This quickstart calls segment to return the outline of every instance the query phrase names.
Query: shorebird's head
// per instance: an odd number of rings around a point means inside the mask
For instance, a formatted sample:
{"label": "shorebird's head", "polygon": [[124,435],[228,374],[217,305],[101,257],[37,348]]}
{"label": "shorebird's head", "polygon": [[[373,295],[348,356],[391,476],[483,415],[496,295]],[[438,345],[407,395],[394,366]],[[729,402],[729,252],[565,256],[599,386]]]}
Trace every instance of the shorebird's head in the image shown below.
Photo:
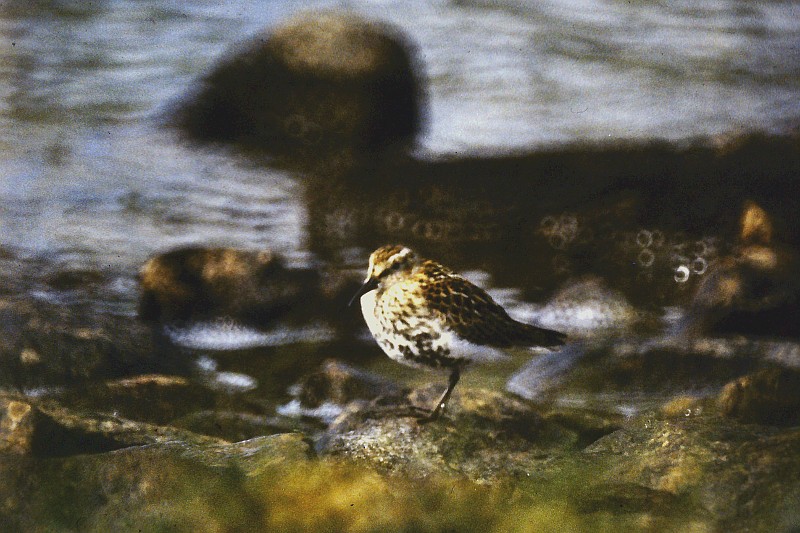
{"label": "shorebird's head", "polygon": [[351,300],[349,306],[354,301],[364,294],[374,289],[388,276],[394,273],[406,270],[410,270],[416,262],[416,257],[414,253],[410,248],[400,245],[386,245],[377,249],[370,255],[367,275],[362,286]]}

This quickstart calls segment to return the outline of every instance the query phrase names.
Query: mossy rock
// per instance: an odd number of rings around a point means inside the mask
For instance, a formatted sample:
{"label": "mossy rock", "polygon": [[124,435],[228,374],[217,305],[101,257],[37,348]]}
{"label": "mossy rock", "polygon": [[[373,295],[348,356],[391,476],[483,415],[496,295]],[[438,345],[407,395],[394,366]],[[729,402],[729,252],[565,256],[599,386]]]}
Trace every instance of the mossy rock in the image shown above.
{"label": "mossy rock", "polygon": [[611,482],[633,483],[653,490],[669,493],[683,500],[687,512],[707,514],[721,528],[732,527],[738,530],[786,530],[797,518],[796,512],[800,497],[800,429],[782,430],[742,424],[719,416],[694,416],[664,420],[647,416],[636,420],[617,431],[600,439],[585,450],[586,459],[604,467],[602,477]]}

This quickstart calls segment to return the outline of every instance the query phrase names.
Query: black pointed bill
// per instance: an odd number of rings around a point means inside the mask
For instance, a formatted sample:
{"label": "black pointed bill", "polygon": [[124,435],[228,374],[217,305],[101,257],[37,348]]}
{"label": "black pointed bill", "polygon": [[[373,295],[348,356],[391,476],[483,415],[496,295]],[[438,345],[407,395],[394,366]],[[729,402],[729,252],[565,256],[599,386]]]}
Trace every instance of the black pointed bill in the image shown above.
{"label": "black pointed bill", "polygon": [[371,278],[365,282],[353,296],[349,302],[347,306],[352,306],[353,302],[360,298],[363,295],[377,287],[378,283],[377,279]]}

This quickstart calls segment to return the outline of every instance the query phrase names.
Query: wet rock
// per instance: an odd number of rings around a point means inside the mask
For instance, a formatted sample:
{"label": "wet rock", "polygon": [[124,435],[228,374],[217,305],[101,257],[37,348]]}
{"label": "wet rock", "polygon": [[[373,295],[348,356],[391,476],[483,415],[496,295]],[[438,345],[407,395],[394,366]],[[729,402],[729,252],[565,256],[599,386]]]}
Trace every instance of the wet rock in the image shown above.
{"label": "wet rock", "polygon": [[43,278],[48,287],[58,291],[65,292],[84,289],[88,287],[97,286],[108,282],[104,273],[89,269],[79,270],[72,269],[66,270],[59,269],[49,273]]}
{"label": "wet rock", "polygon": [[215,467],[236,466],[245,474],[251,476],[258,475],[275,466],[290,467],[314,457],[314,453],[308,440],[302,433],[292,432],[258,437],[234,443],[223,442],[191,443],[166,443],[151,446],[155,448],[166,449],[174,448],[182,457],[191,458],[205,465]]}
{"label": "wet rock", "polygon": [[557,406],[546,411],[543,415],[544,420],[577,433],[579,446],[585,446],[608,434],[620,429],[625,424],[625,417],[618,413]]}
{"label": "wet rock", "polygon": [[67,409],[55,402],[35,400],[3,392],[0,396],[0,412],[4,413],[0,425],[1,447],[8,451],[40,457],[58,457],[114,450],[130,446],[179,440],[196,443],[218,443],[223,441],[172,428],[132,421],[113,416],[89,413]]}
{"label": "wet rock", "polygon": [[671,399],[661,406],[660,411],[663,416],[670,418],[686,417],[702,415],[706,409],[707,400],[701,397],[689,395],[680,395]]}
{"label": "wet rock", "polygon": [[410,45],[394,28],[353,15],[328,12],[309,12],[300,15],[257,37],[240,51],[223,61],[203,79],[198,91],[178,110],[177,124],[197,140],[232,142],[259,152],[287,156],[295,165],[334,156],[341,161],[410,141],[418,131],[421,117],[421,92]]}
{"label": "wet rock", "polygon": [[445,418],[431,423],[420,423],[415,415],[435,402],[441,392],[440,387],[433,386],[411,391],[407,404],[352,403],[319,441],[317,451],[323,455],[344,458],[375,467],[382,471],[420,477],[436,474],[459,475],[475,481],[485,481],[517,476],[526,476],[549,458],[574,448],[578,439],[576,433],[541,418],[529,404],[500,394],[484,390],[466,389],[456,392],[450,400]]}
{"label": "wet rock", "polygon": [[399,397],[404,389],[394,382],[376,374],[362,370],[342,362],[334,360],[326,360],[320,370],[306,376],[298,383],[296,395],[303,407],[317,407],[326,402],[343,405],[355,400],[373,400],[379,396],[386,397]]}
{"label": "wet rock", "polygon": [[681,498],[688,513],[698,509],[713,519],[718,528],[733,527],[738,530],[781,530],[797,520],[796,511],[800,496],[800,430],[780,431],[752,425],[747,426],[719,417],[698,416],[660,421],[652,417],[642,417],[622,429],[600,439],[585,450],[587,459],[604,467],[602,476],[613,483],[633,483],[652,490],[665,492]]}
{"label": "wet rock", "polygon": [[304,304],[320,281],[314,272],[287,268],[281,259],[268,250],[254,251],[220,248],[189,247],[173,250],[152,258],[143,265],[140,274],[141,289],[139,314],[142,319],[164,323],[207,320],[220,317],[228,317],[250,324],[265,326],[285,317]]}
{"label": "wet rock", "polygon": [[634,308],[620,292],[609,288],[603,280],[596,276],[588,276],[570,282],[550,299],[547,304],[535,313],[536,318],[542,326],[566,332],[572,337],[591,337],[595,339],[599,336],[618,335],[629,332],[633,327],[647,318],[645,313]]}
{"label": "wet rock", "polygon": [[766,211],[754,202],[748,202],[743,211],[740,222],[739,244],[730,255],[711,265],[708,272],[698,287],[686,317],[679,327],[679,333],[690,337],[702,334],[744,334],[766,336],[788,336],[797,337],[800,333],[800,326],[795,318],[800,309],[800,255],[795,249],[775,240],[772,219]]}
{"label": "wet rock", "polygon": [[157,424],[165,424],[190,412],[214,406],[214,395],[211,391],[181,376],[154,374],[145,374],[76,388],[69,388],[62,392],[50,395],[62,403],[70,407],[89,411],[111,413],[126,418]]}
{"label": "wet rock", "polygon": [[32,366],[41,363],[41,357],[37,351],[31,348],[24,348],[20,354],[20,361],[23,365],[28,366]]}
{"label": "wet rock", "polygon": [[668,398],[678,395],[688,395],[699,390],[713,390],[738,377],[758,369],[762,364],[757,348],[749,349],[734,347],[730,353],[688,351],[683,347],[653,345],[633,338],[607,345],[593,346],[572,345],[564,350],[564,359],[559,359],[560,351],[535,358],[509,380],[506,387],[510,392],[535,401],[556,404],[566,401],[568,406],[574,397],[596,409],[625,414],[630,414],[658,407]]}
{"label": "wet rock", "polygon": [[726,416],[734,418],[746,423],[752,423],[785,426],[800,425],[800,371],[776,367],[764,369],[740,378],[727,384],[719,394],[718,401],[721,412]]}
{"label": "wet rock", "polygon": [[226,410],[200,410],[171,421],[172,426],[185,429],[200,434],[212,436],[233,442],[238,442],[264,435],[269,435],[288,432],[296,429],[296,425],[289,424],[283,419],[245,412]]}
{"label": "wet rock", "polygon": [[130,316],[99,312],[87,303],[67,303],[45,299],[14,299],[5,300],[5,305],[0,305],[0,384],[26,389],[63,384],[75,385],[92,380],[118,377],[150,371],[167,362],[159,357],[158,342],[149,328],[133,320]]}

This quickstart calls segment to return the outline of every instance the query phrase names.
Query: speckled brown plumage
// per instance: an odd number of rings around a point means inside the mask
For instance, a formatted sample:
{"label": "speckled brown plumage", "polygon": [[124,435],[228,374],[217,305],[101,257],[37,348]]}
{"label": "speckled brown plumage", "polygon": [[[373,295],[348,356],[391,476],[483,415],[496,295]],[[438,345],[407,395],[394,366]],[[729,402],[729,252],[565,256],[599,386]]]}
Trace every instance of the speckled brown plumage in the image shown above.
{"label": "speckled brown plumage", "polygon": [[514,346],[536,346],[549,347],[563,345],[566,336],[559,332],[530,325],[516,321],[482,289],[434,261],[426,260],[412,271],[423,297],[431,309],[443,315],[443,321],[460,337],[475,344],[506,348]]}
{"label": "speckled brown plumage", "polygon": [[362,313],[373,336],[384,351],[390,358],[407,365],[426,368],[451,368],[450,384],[431,415],[432,419],[439,415],[457,382],[462,368],[471,362],[499,360],[505,357],[501,349],[516,346],[537,346],[550,347],[564,344],[565,334],[516,321],[482,289],[435,261],[420,259],[409,248],[398,245],[380,247],[370,257],[367,277],[362,288],[352,299],[361,296]]}

